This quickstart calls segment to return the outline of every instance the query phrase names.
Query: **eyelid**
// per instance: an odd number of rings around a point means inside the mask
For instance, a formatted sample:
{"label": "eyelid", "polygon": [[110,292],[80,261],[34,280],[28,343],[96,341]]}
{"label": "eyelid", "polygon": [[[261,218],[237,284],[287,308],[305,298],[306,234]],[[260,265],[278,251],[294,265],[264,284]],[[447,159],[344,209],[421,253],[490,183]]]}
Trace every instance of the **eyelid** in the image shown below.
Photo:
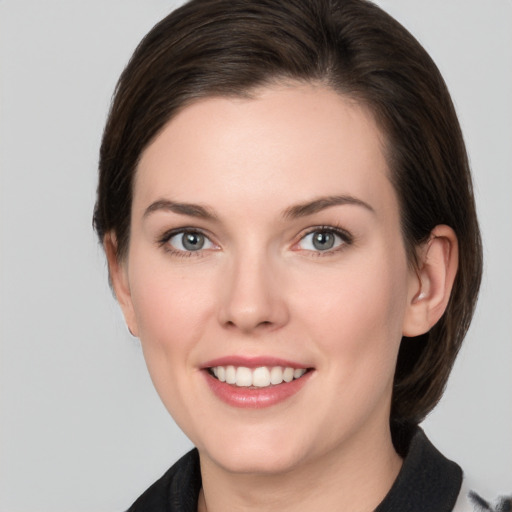
{"label": "eyelid", "polygon": [[[354,240],[353,235],[345,229],[339,226],[333,225],[320,225],[310,227],[297,236],[297,241],[293,243],[292,250],[302,250],[318,256],[333,254],[343,249],[344,247],[352,244]],[[156,243],[167,251],[179,256],[201,256],[205,251],[216,250],[220,248],[211,235],[206,231],[200,228],[189,226],[182,226],[184,227],[173,228],[166,231],[161,235],[156,238]],[[205,237],[213,247],[209,247],[205,249],[199,249],[195,251],[182,250],[174,248],[168,244],[169,240],[173,237],[185,233],[196,233]],[[333,248],[324,250],[316,250],[302,249],[298,246],[306,237],[317,232],[326,232],[331,233],[340,238],[342,242]]]}
{"label": "eyelid", "polygon": [[[303,250],[317,256],[327,255],[335,253],[352,244],[354,240],[352,235],[346,230],[339,226],[327,225],[321,225],[315,226],[309,228],[299,236],[298,240],[294,243],[292,248],[295,250]],[[331,233],[340,238],[342,243],[330,249],[323,250],[302,249],[298,246],[306,237],[318,232],[326,232]]]}
{"label": "eyelid", "polygon": [[[210,235],[202,229],[189,226],[191,227],[184,227],[174,228],[166,231],[156,239],[156,243],[170,253],[181,257],[196,256],[201,256],[206,251],[214,249],[218,249],[218,245],[212,240],[212,236]],[[172,247],[168,242],[174,237],[183,233],[199,234],[205,237],[213,247],[209,247],[204,249],[202,248],[195,251],[182,250]]]}

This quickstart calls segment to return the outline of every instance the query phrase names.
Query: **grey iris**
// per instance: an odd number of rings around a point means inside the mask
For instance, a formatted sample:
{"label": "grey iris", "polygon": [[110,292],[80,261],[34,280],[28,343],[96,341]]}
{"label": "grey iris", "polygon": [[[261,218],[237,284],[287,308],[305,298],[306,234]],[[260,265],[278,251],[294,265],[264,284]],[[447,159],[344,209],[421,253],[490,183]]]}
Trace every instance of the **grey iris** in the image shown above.
{"label": "grey iris", "polygon": [[199,250],[203,248],[205,241],[205,236],[199,233],[184,233],[182,236],[182,244],[185,249],[189,251],[195,251]]}
{"label": "grey iris", "polygon": [[326,231],[320,231],[314,233],[312,242],[314,247],[319,250],[326,250],[330,249],[334,246],[335,238],[334,234]]}

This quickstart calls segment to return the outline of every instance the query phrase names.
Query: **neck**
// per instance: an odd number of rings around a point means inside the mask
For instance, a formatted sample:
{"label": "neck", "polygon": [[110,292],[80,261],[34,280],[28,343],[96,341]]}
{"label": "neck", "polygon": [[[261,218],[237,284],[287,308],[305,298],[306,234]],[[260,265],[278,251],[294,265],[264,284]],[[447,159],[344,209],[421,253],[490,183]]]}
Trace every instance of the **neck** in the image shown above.
{"label": "neck", "polygon": [[403,462],[393,448],[389,428],[380,435],[366,436],[359,432],[348,442],[314,458],[306,463],[299,464],[285,472],[258,474],[238,474],[221,467],[206,456],[201,455],[201,468],[203,484],[198,507],[198,512],[222,512],[229,510],[240,512],[256,511],[261,512],[279,512],[327,510],[349,510],[353,512],[369,512],[375,509],[384,498],[395,480]]}

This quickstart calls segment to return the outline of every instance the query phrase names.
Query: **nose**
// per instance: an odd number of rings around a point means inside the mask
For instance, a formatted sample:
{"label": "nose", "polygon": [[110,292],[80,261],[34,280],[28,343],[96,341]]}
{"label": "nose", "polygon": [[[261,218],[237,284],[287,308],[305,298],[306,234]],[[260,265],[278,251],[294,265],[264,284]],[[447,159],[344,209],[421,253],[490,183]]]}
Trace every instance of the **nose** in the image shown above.
{"label": "nose", "polygon": [[289,314],[284,286],[283,271],[283,262],[275,262],[266,254],[253,254],[240,255],[229,263],[229,268],[223,276],[222,283],[222,298],[219,310],[219,322],[225,327],[239,330],[246,333],[275,330],[286,324],[289,319]]}

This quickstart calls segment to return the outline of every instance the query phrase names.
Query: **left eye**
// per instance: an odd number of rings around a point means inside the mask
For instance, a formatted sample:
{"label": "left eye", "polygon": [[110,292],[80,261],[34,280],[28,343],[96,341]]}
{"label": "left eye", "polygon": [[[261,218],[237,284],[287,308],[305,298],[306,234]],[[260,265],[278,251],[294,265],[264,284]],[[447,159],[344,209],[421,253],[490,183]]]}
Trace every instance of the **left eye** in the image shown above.
{"label": "left eye", "polygon": [[307,234],[298,242],[298,247],[304,250],[313,251],[319,251],[323,252],[335,249],[347,242],[347,239],[339,233],[333,230],[325,229],[318,229]]}
{"label": "left eye", "polygon": [[167,243],[176,251],[189,252],[196,252],[201,250],[213,248],[214,244],[202,233],[194,231],[183,231],[173,235],[169,238]]}

